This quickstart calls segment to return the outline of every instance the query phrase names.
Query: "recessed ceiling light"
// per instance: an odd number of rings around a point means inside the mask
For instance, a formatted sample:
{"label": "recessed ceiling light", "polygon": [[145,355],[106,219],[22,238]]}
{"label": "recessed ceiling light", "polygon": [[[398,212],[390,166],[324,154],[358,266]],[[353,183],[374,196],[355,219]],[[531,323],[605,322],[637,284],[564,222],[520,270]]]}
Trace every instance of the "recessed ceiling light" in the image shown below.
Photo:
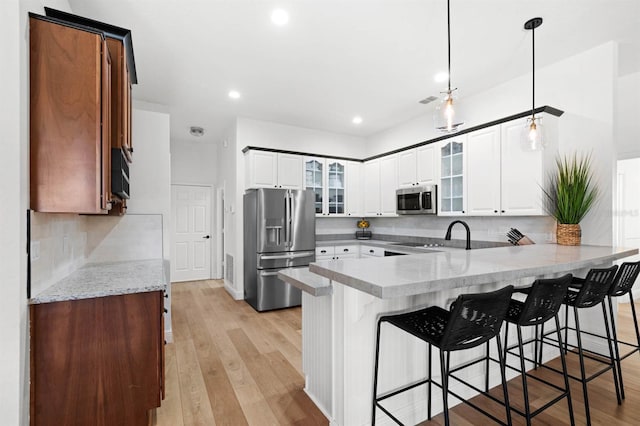
{"label": "recessed ceiling light", "polygon": [[271,19],[274,24],[278,26],[283,26],[287,24],[289,20],[289,15],[287,11],[283,9],[274,9],[271,15]]}
{"label": "recessed ceiling light", "polygon": [[447,81],[448,77],[448,73],[446,72],[438,72],[434,77],[434,81],[438,83],[441,83]]}
{"label": "recessed ceiling light", "polygon": [[355,116],[352,120],[353,123],[356,124],[361,124],[363,120],[362,117],[359,116]]}
{"label": "recessed ceiling light", "polygon": [[238,91],[234,90],[230,90],[228,94],[229,98],[234,99],[238,99],[242,96],[241,95]]}

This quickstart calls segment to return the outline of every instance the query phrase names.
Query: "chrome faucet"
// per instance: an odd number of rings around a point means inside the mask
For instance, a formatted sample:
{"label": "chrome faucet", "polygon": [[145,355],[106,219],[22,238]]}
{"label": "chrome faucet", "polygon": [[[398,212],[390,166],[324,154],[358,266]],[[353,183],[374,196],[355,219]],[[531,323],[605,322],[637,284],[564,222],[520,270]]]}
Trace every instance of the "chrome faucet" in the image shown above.
{"label": "chrome faucet", "polygon": [[456,223],[460,223],[461,224],[465,227],[466,231],[466,250],[470,250],[471,248],[471,244],[470,229],[467,223],[463,221],[459,220],[454,220],[456,221],[451,222],[448,228],[445,236],[445,240],[451,240],[451,232],[452,228]]}

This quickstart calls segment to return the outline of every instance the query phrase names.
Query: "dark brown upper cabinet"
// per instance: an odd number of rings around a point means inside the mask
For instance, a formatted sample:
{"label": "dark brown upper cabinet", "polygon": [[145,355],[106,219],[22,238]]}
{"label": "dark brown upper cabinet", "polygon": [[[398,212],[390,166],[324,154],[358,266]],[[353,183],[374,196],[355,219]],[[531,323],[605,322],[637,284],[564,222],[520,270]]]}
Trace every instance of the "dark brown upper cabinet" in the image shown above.
{"label": "dark brown upper cabinet", "polygon": [[133,146],[131,130],[132,126],[131,90],[133,84],[137,84],[137,74],[133,49],[131,31],[127,29],[58,10],[45,7],[46,16],[75,25],[93,29],[102,32],[106,39],[112,62],[112,147],[122,149],[128,162],[132,161]]}
{"label": "dark brown upper cabinet", "polygon": [[105,214],[111,207],[110,183],[111,177],[111,59],[105,38],[101,32],[86,28],[74,27],[54,19],[30,14],[30,163],[31,209],[41,212],[51,212]]}

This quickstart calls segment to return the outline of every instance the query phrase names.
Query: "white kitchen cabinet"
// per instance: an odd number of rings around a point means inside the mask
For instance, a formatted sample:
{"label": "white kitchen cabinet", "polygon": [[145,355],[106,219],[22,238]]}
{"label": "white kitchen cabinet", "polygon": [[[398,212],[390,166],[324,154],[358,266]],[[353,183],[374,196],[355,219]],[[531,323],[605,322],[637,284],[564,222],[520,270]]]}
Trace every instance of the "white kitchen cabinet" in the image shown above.
{"label": "white kitchen cabinet", "polygon": [[364,177],[363,182],[364,194],[363,192],[364,215],[369,217],[381,215],[380,210],[380,163],[379,159],[376,159],[365,162],[363,167]]}
{"label": "white kitchen cabinet", "polygon": [[[520,142],[520,136],[525,124],[525,119],[501,124],[501,168],[502,172],[501,181],[501,213],[507,215],[544,215],[543,203],[544,195],[542,189],[544,182],[544,152],[548,153],[553,158],[552,145],[554,137],[551,124],[547,125],[546,135],[550,145],[545,152],[539,151],[526,151],[522,149]],[[543,117],[549,122],[555,119],[555,117]]]}
{"label": "white kitchen cabinet", "polygon": [[341,260],[354,258],[358,258],[360,253],[358,245],[338,245],[334,246],[324,246],[316,248],[316,261],[329,260]]}
{"label": "white kitchen cabinet", "polygon": [[298,155],[257,150],[249,150],[246,154],[246,188],[269,188],[302,189],[302,156]]}
{"label": "white kitchen cabinet", "polygon": [[397,155],[391,155],[380,158],[380,210],[382,216],[396,216],[396,191],[398,187],[398,168]]}
{"label": "white kitchen cabinet", "polygon": [[364,217],[364,193],[363,189],[364,185],[363,178],[363,163],[354,161],[348,161],[346,164],[346,174],[347,178],[346,185],[346,215],[354,217]]}
{"label": "white kitchen cabinet", "polygon": [[440,142],[438,156],[440,163],[440,186],[438,192],[438,214],[441,216],[458,216],[467,214],[467,197],[466,156],[466,147],[467,135],[463,135],[450,138]]}
{"label": "white kitchen cabinet", "polygon": [[474,132],[468,134],[466,147],[467,161],[467,198],[468,214],[474,216],[500,215],[501,211],[501,172],[500,168],[501,158],[501,133],[500,124]]}
{"label": "white kitchen cabinet", "polygon": [[364,204],[365,216],[396,216],[396,197],[395,192],[398,186],[398,164],[397,155],[394,154],[369,161],[364,163]]}
{"label": "white kitchen cabinet", "polygon": [[468,134],[467,145],[467,172],[468,214],[476,216],[517,215],[541,215],[545,213],[542,208],[543,152],[539,151],[532,152],[523,150],[520,143],[520,137],[525,120],[517,120],[477,131]]}
{"label": "white kitchen cabinet", "polygon": [[436,171],[437,167],[436,158],[437,144],[429,144],[423,146],[398,153],[398,187],[403,188],[422,185],[435,184],[437,175]]}
{"label": "white kitchen cabinet", "polygon": [[347,162],[343,160],[312,157],[304,157],[304,188],[315,192],[315,208],[317,216],[327,216],[331,215],[344,216],[346,213],[346,190],[347,176],[346,169]]}

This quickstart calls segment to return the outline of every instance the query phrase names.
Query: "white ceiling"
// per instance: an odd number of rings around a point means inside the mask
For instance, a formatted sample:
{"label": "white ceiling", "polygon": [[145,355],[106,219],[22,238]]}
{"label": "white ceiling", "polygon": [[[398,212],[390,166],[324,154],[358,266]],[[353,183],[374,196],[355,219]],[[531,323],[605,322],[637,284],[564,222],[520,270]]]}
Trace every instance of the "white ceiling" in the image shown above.
{"label": "white ceiling", "polygon": [[[431,114],[434,105],[421,105],[417,101],[444,90],[446,83],[434,83],[433,75],[446,69],[446,0],[69,0],[73,13],[132,29],[139,84],[133,90],[134,99],[167,105],[171,114],[171,139],[178,141],[196,140],[187,131],[193,125],[205,127],[203,142],[217,142],[236,116],[241,116],[346,134],[368,136],[422,114]],[[536,32],[536,63],[542,66],[610,40],[620,40],[620,73],[640,71],[640,0],[451,0],[452,46],[452,86],[460,88],[460,98],[479,92],[531,70],[531,33],[522,29],[524,21],[536,16],[543,17],[544,23]],[[270,22],[271,11],[278,6],[290,12],[289,25],[277,27]],[[226,96],[231,88],[240,91],[243,97],[235,102]],[[359,127],[350,122],[355,115],[361,115],[364,121]]]}

